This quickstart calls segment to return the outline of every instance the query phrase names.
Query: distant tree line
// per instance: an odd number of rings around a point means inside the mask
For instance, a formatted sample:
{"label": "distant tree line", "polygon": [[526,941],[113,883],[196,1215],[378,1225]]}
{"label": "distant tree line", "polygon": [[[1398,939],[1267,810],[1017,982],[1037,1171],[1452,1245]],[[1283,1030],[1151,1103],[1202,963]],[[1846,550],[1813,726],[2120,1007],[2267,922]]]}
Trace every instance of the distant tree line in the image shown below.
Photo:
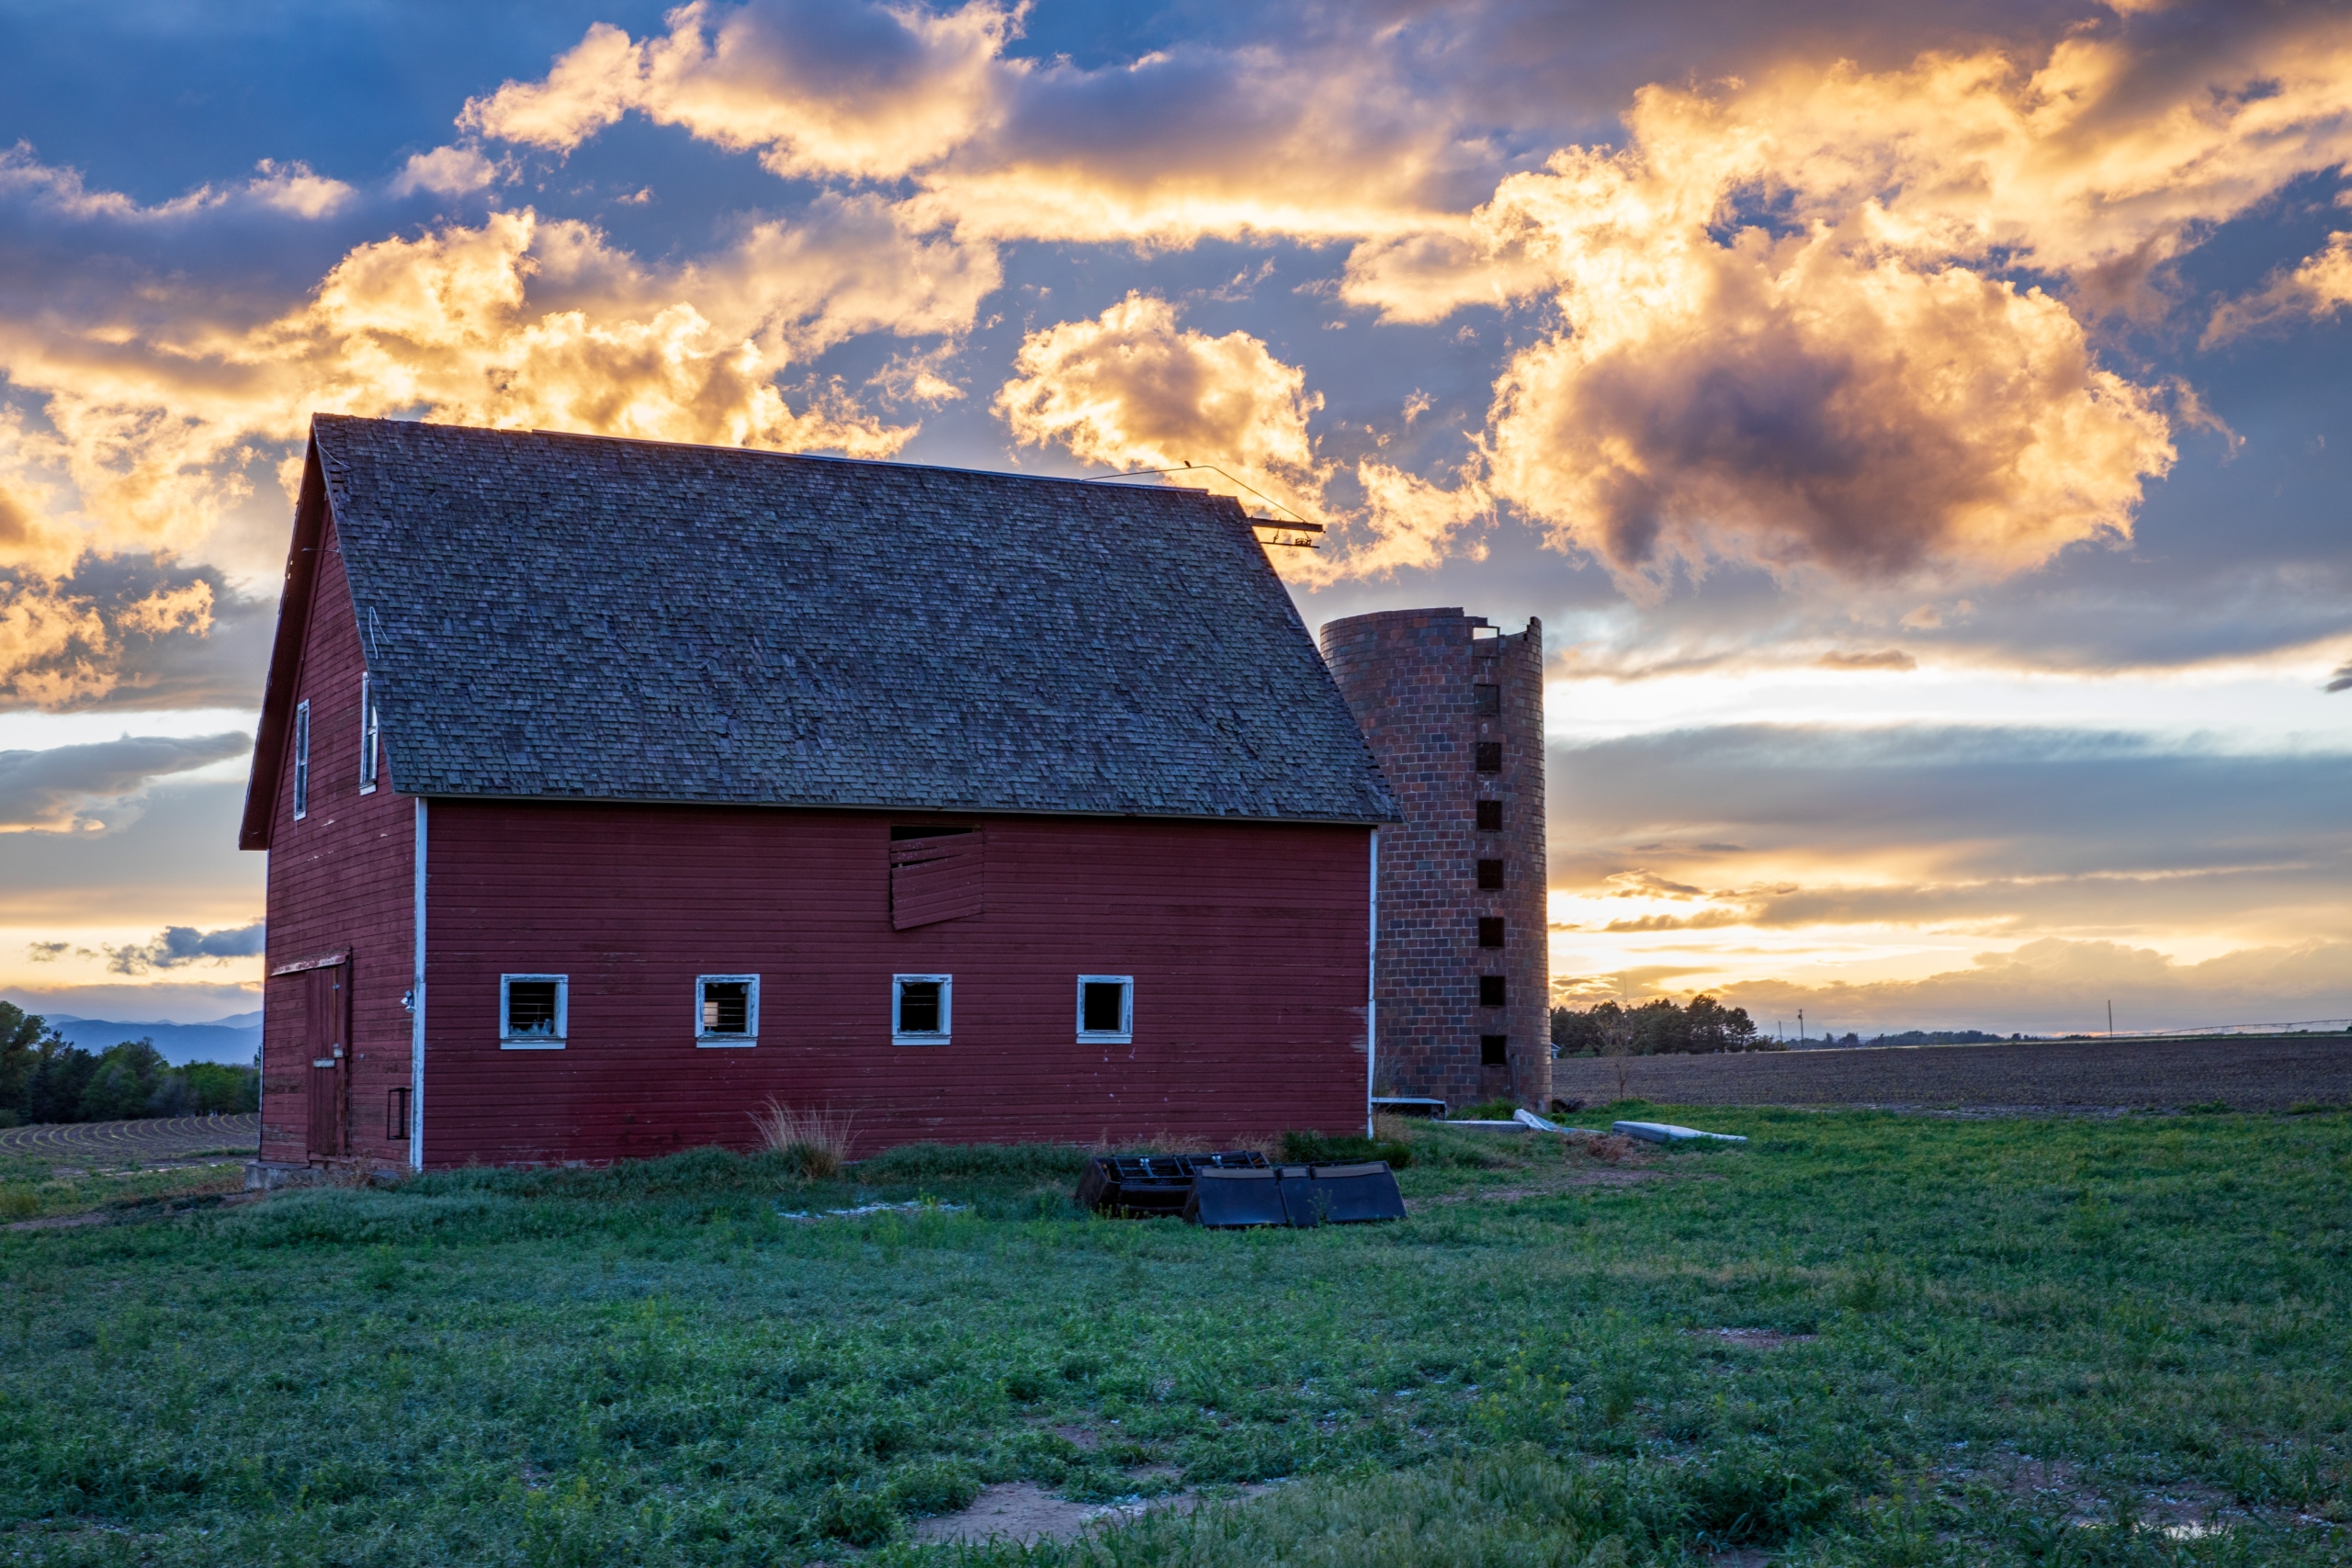
{"label": "distant tree line", "polygon": [[121,1120],[257,1111],[259,1077],[253,1067],[201,1063],[174,1068],[148,1040],[126,1042],[95,1054],[63,1041],[41,1017],[0,1001],[0,1128],[23,1124]]}
{"label": "distant tree line", "polygon": [[1585,1010],[1555,1006],[1551,1011],[1551,1038],[1558,1055],[1700,1054],[1781,1049],[1760,1034],[1744,1008],[1725,1008],[1704,994],[1682,1005],[1662,998],[1628,1010],[1612,999]]}
{"label": "distant tree line", "polygon": [[1972,1030],[1940,1031],[1915,1031],[1893,1034],[1881,1034],[1867,1043],[1875,1046],[1905,1046],[1979,1043],[2025,1040],[2022,1034],[2006,1035]]}

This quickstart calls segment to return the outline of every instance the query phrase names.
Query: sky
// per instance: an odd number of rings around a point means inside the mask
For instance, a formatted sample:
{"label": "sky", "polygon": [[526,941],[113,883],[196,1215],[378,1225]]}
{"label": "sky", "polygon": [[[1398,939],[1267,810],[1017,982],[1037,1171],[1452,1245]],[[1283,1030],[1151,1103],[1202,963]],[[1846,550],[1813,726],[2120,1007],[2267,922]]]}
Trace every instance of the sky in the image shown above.
{"label": "sky", "polygon": [[1074,476],[1178,468],[1327,525],[1321,548],[1274,552],[1309,626],[1372,609],[1456,604],[1546,643],[1552,972],[1562,1000],[1717,994],[1774,1030],[2099,1031],[2352,1018],[2352,6],[2276,3],[1646,4],[0,4],[0,995],[53,1013],[194,1021],[250,1010],[259,980],[264,858],[232,847],[307,420],[317,412],[573,430]]}

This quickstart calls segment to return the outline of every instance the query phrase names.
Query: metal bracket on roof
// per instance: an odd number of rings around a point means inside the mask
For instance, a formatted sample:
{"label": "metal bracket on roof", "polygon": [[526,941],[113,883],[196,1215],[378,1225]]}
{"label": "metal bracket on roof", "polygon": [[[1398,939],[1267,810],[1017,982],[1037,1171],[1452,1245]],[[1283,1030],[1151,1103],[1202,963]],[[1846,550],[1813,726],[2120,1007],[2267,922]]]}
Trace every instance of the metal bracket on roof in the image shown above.
{"label": "metal bracket on roof", "polygon": [[[1257,499],[1261,504],[1250,510],[1249,516],[1252,528],[1275,536],[1260,539],[1268,547],[1319,548],[1313,537],[1291,537],[1287,536],[1321,536],[1326,530],[1324,525],[1306,521],[1291,507],[1270,497],[1216,466],[1188,463],[1174,468],[1153,470],[1134,470],[1091,478],[1088,482],[1107,482],[1148,477],[1157,478],[1193,471],[1214,473]],[[1276,510],[1289,514],[1285,517],[1274,515]]]}

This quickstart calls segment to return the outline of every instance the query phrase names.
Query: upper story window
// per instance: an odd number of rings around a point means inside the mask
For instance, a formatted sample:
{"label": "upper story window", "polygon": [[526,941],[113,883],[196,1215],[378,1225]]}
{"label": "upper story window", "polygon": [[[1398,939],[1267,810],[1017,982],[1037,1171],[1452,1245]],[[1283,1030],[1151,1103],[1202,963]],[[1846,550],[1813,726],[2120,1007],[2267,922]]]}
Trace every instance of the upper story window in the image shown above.
{"label": "upper story window", "polygon": [[1475,763],[1476,771],[1482,773],[1497,773],[1502,772],[1502,744],[1498,741],[1482,741],[1475,745]]}
{"label": "upper story window", "polygon": [[568,976],[542,974],[512,974],[500,976],[500,1034],[502,1049],[562,1049],[565,1044],[568,1018]]}
{"label": "upper story window", "polygon": [[379,727],[372,693],[370,675],[362,673],[360,700],[362,734],[359,785],[361,794],[371,793],[377,788],[379,748]]}
{"label": "upper story window", "polygon": [[1501,712],[1501,688],[1499,684],[1477,683],[1473,686],[1473,712],[1479,716],[1498,716]]}
{"label": "upper story window", "polygon": [[952,976],[947,975],[894,975],[892,978],[892,1043],[904,1045],[949,1044],[952,1016]]}
{"label": "upper story window", "polygon": [[1499,859],[1480,859],[1476,863],[1477,887],[1484,890],[1502,889],[1505,886],[1505,862]]}
{"label": "upper story window", "polygon": [[1501,831],[1503,827],[1503,803],[1499,800],[1480,800],[1476,803],[1476,826],[1479,831]]}
{"label": "upper story window", "polygon": [[1484,1007],[1502,1007],[1507,1005],[1507,977],[1499,975],[1486,975],[1479,976],[1479,1004]]}
{"label": "upper story window", "polygon": [[1134,981],[1132,976],[1084,975],[1078,976],[1078,1042],[1087,1043],[1132,1043],[1132,1010]]}
{"label": "upper story window", "polygon": [[1477,921],[1477,944],[1483,948],[1501,948],[1506,945],[1505,933],[1505,920],[1503,917],[1478,917]]}
{"label": "upper story window", "polygon": [[696,1014],[696,1044],[703,1046],[746,1046],[755,1044],[758,1027],[758,976],[754,975],[698,976],[695,987]]}
{"label": "upper story window", "polygon": [[293,742],[292,814],[295,820],[300,820],[307,817],[309,788],[310,721],[310,704],[306,698],[296,705]]}

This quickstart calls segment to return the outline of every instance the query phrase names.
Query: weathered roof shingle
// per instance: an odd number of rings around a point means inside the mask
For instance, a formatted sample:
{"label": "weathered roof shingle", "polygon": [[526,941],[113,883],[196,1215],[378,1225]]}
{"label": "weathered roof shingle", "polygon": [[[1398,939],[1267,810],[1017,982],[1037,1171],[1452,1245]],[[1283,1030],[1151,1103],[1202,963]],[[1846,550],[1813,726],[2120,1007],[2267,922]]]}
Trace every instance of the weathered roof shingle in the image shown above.
{"label": "weathered roof shingle", "polygon": [[410,794],[1376,822],[1395,819],[1395,804],[1315,646],[1238,505],[1196,492],[542,433],[519,433],[320,415],[313,444],[344,556],[397,786]]}

